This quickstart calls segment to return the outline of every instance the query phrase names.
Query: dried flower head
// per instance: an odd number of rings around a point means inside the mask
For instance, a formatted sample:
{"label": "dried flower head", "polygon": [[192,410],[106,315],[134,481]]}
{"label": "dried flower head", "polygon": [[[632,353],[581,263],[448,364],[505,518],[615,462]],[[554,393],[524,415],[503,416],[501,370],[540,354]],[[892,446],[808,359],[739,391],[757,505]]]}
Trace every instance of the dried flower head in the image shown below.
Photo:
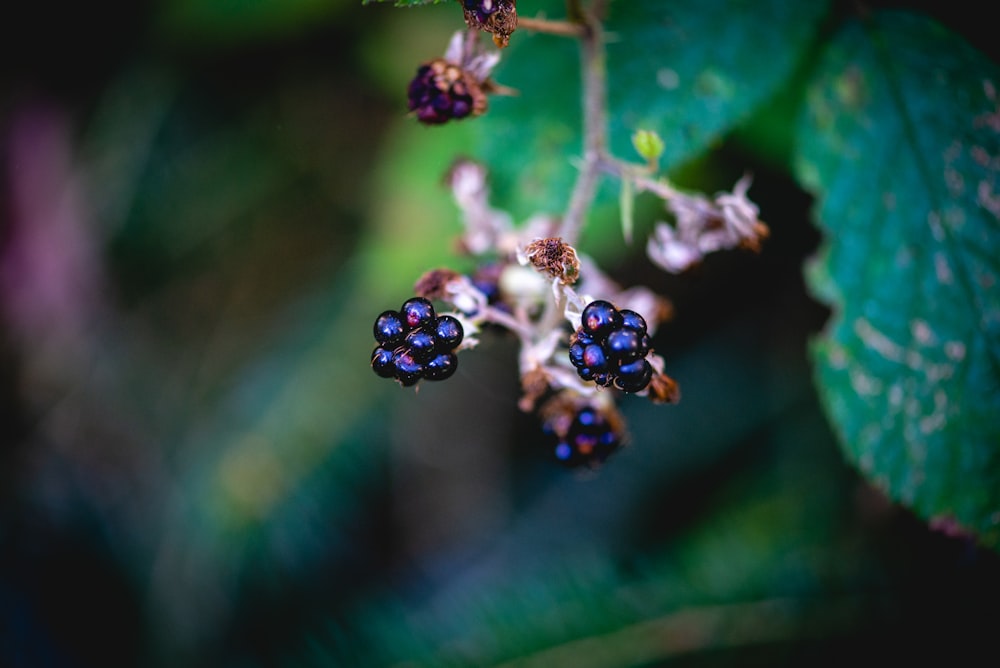
{"label": "dried flower head", "polygon": [[468,159],[460,159],[455,161],[446,175],[446,183],[450,186],[453,197],[462,214],[465,231],[459,241],[460,251],[474,255],[480,255],[498,249],[502,244],[502,239],[513,231],[511,218],[508,213],[494,208],[489,204],[489,190],[486,169],[480,164]]}
{"label": "dried flower head", "polygon": [[680,388],[676,381],[664,373],[659,371],[655,371],[647,388],[648,396],[653,403],[661,404],[670,403],[670,404],[677,403],[680,399]]}
{"label": "dried flower head", "polygon": [[506,47],[509,42],[510,36],[517,26],[516,0],[462,0],[463,7],[466,24],[471,28],[492,33],[494,42],[500,48]]}
{"label": "dried flower head", "polygon": [[529,263],[539,271],[556,279],[563,285],[571,285],[578,280],[580,272],[580,262],[573,247],[557,237],[536,239],[527,244],[521,253],[525,261]]}
{"label": "dried flower head", "polygon": [[702,195],[676,192],[666,200],[666,206],[675,218],[675,225],[660,223],[654,228],[654,232],[647,245],[647,252],[651,260],[666,271],[678,273],[701,261],[709,253],[725,249],[742,248],[759,251],[763,240],[770,234],[767,226],[758,219],[759,209],[745,196],[750,184],[750,176],[745,176],[735,185],[732,193],[720,193],[712,200]]}

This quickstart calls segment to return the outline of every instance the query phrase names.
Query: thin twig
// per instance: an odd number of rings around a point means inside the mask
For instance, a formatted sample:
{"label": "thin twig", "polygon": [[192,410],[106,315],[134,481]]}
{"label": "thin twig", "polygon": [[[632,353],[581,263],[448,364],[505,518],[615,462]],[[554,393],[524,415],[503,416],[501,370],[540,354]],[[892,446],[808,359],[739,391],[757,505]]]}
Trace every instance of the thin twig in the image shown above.
{"label": "thin twig", "polygon": [[541,18],[532,18],[518,16],[518,28],[535,32],[578,38],[583,36],[585,32],[584,26],[580,24],[567,21],[558,21]]}
{"label": "thin twig", "polygon": [[637,190],[651,193],[664,200],[668,200],[676,196],[679,192],[664,179],[653,179],[646,175],[648,171],[645,167],[636,165],[604,155],[600,158],[598,168],[603,173],[616,177],[621,180],[631,181]]}
{"label": "thin twig", "polygon": [[583,159],[566,214],[561,224],[560,235],[566,243],[575,244],[595,196],[599,178],[601,161],[607,150],[606,68],[602,28],[600,22],[590,15],[584,14],[585,30],[581,38],[582,97],[583,125]]}

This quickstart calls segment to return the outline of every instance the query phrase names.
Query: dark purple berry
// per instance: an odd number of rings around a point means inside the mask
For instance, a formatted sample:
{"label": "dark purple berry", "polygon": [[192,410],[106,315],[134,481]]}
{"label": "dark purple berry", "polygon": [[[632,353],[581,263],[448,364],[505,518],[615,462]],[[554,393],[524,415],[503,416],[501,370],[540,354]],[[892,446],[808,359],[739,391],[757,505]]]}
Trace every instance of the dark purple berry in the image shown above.
{"label": "dark purple berry", "polygon": [[436,347],[436,340],[433,334],[423,329],[413,329],[406,337],[403,344],[412,356],[414,360],[421,363],[426,362],[432,355]]}
{"label": "dark purple berry", "polygon": [[416,361],[409,351],[403,349],[396,352],[393,359],[393,364],[395,367],[395,378],[404,386],[410,386],[415,384],[422,376],[424,369],[423,365]]}
{"label": "dark purple berry", "polygon": [[622,321],[622,316],[612,304],[603,300],[595,300],[586,306],[582,314],[582,327],[584,332],[602,340],[612,331],[621,327]]}
{"label": "dark purple berry", "polygon": [[433,306],[429,300],[421,297],[413,297],[404,302],[400,310],[400,315],[409,329],[414,329],[420,327],[434,320],[435,316]]}
{"label": "dark purple berry", "polygon": [[424,366],[424,378],[431,381],[437,381],[446,379],[452,375],[457,368],[457,358],[454,353],[449,352],[437,355]]}
{"label": "dark purple berry", "polygon": [[406,333],[407,327],[404,322],[399,313],[391,310],[387,310],[380,314],[376,320],[374,326],[374,337],[378,343],[391,348],[398,344]]}
{"label": "dark purple berry", "polygon": [[579,368],[585,366],[583,355],[586,345],[582,341],[577,341],[570,346],[569,351],[569,358],[574,367]]}
{"label": "dark purple berry", "polygon": [[623,391],[632,393],[641,391],[649,384],[653,371],[649,363],[645,359],[641,358],[630,363],[621,365],[614,382],[617,387]]}
{"label": "dark purple berry", "polygon": [[633,330],[640,334],[640,336],[646,334],[647,330],[647,324],[644,318],[637,312],[628,309],[624,309],[620,311],[622,318],[622,327]]}
{"label": "dark purple berry", "polygon": [[448,351],[452,350],[460,344],[463,339],[464,331],[460,321],[454,317],[449,315],[443,315],[438,318],[436,324],[435,333],[439,349]]}
{"label": "dark purple berry", "polygon": [[382,347],[376,347],[373,351],[371,361],[372,368],[378,376],[387,378],[395,376],[395,367],[393,363],[393,351]]}
{"label": "dark purple berry", "polygon": [[469,115],[472,110],[472,99],[464,96],[462,97],[457,97],[452,100],[451,111],[451,117],[455,119],[461,119]]}
{"label": "dark purple berry", "polygon": [[608,366],[608,359],[602,347],[596,344],[592,344],[585,347],[582,353],[582,360],[583,366],[595,373],[605,371]]}
{"label": "dark purple berry", "polygon": [[604,348],[611,359],[620,362],[631,362],[640,356],[642,348],[642,340],[638,332],[632,329],[623,328],[611,332],[607,337]]}

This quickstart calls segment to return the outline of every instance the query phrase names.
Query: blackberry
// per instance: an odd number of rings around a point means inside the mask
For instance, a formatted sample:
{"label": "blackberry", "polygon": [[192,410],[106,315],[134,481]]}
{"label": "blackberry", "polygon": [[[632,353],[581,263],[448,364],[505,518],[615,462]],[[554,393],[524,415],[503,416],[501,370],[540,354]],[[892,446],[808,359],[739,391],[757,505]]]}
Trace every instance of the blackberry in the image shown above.
{"label": "blackberry", "polygon": [[466,23],[469,27],[492,33],[494,42],[500,48],[507,46],[511,34],[517,27],[516,0],[462,0],[464,15]]}
{"label": "blackberry", "polygon": [[486,109],[486,96],[477,80],[470,74],[454,63],[438,58],[420,66],[415,77],[411,81],[408,88],[408,106],[420,122],[432,125],[437,125],[469,116],[482,114]]}
{"label": "blackberry", "polygon": [[453,352],[462,342],[464,335],[463,327],[458,319],[449,315],[437,316],[430,301],[420,297],[413,297],[404,302],[399,311],[386,310],[377,317],[373,329],[377,345],[371,356],[371,367],[379,377],[394,378],[404,387],[416,384],[420,379],[443,380],[453,375],[457,367],[457,358]]}
{"label": "blackberry", "polygon": [[606,415],[595,406],[586,405],[576,409],[568,416],[546,423],[544,429],[556,442],[553,453],[557,461],[569,468],[581,467],[596,468],[621,446],[621,425],[614,415]]}
{"label": "blackberry", "polygon": [[652,368],[645,359],[650,349],[650,340],[647,330],[647,323],[641,315],[628,309],[620,311],[609,302],[602,300],[595,300],[586,306],[581,315],[581,326],[574,335],[569,350],[569,358],[581,379],[606,387],[613,385],[622,391],[632,393],[642,391],[649,383],[653,373]]}

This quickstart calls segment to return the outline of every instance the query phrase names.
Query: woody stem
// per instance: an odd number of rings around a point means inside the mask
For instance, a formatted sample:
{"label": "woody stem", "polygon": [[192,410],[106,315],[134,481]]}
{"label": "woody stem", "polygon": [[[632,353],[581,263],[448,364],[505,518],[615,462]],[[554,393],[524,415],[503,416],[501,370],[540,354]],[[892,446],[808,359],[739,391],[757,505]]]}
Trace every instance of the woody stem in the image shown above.
{"label": "woody stem", "polygon": [[[583,159],[570,199],[569,206],[561,224],[560,235],[566,243],[575,244],[578,238],[596,194],[601,168],[602,159],[607,153],[607,120],[606,65],[602,26],[598,18],[571,0],[569,9],[579,13],[582,31],[580,38],[582,81],[583,145]],[[597,2],[596,9],[603,9],[603,3]]]}

